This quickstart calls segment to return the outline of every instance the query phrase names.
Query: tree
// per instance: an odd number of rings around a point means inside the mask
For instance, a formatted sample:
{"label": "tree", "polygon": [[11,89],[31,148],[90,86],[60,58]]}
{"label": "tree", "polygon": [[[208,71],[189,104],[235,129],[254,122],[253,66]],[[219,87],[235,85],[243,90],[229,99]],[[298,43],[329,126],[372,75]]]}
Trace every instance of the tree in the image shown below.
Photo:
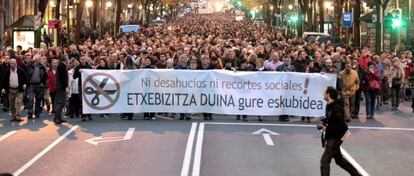
{"label": "tree", "polygon": [[357,47],[360,47],[360,19],[359,19],[361,15],[361,0],[355,0],[354,7],[353,6],[354,10],[353,21],[354,21],[353,30],[353,34],[354,34],[353,38],[353,42],[355,43]]}
{"label": "tree", "polygon": [[79,5],[77,9],[76,15],[76,19],[75,36],[75,43],[79,44],[81,42],[80,33],[81,35],[82,20],[82,16],[85,4],[85,0],[80,0],[79,3]]}
{"label": "tree", "polygon": [[320,0],[318,1],[319,11],[319,32],[324,32],[324,7],[323,9],[324,5],[324,0]]}
{"label": "tree", "polygon": [[338,36],[340,36],[341,26],[341,22],[343,11],[342,11],[345,1],[346,0],[336,0],[334,4],[334,22],[335,20],[334,26],[333,35]]}
{"label": "tree", "polygon": [[119,31],[120,24],[120,20],[122,19],[120,19],[122,11],[122,0],[117,0],[116,5],[116,18],[115,31],[115,35],[117,35]]}
{"label": "tree", "polygon": [[[41,12],[41,19],[42,21],[45,13],[45,12],[48,2],[48,0],[43,0],[39,2],[37,7],[38,7],[37,11],[35,13],[36,15],[38,10],[39,11]],[[39,48],[40,47],[41,35],[41,30],[40,28],[35,31],[35,42],[34,44],[36,48]]]}
{"label": "tree", "polygon": [[[38,7],[38,11],[42,12],[41,13],[41,15],[42,19],[43,19],[46,9],[48,2],[48,0],[43,0],[39,1]],[[36,11],[35,14],[37,13]]]}
{"label": "tree", "polygon": [[[302,16],[302,15],[307,17],[306,25],[305,24],[306,29],[304,30],[309,31],[314,31],[315,29],[313,22],[313,14],[312,16],[313,6],[314,0],[299,0],[300,14],[299,17],[299,31],[303,31],[302,30],[303,28],[302,26],[304,23]],[[301,32],[297,33],[301,36]]]}
{"label": "tree", "polygon": [[97,20],[98,6],[99,2],[98,4],[98,0],[94,0],[93,2],[94,6],[93,7],[93,11],[91,25],[92,29],[96,29],[97,24]]}
{"label": "tree", "polygon": [[60,18],[60,10],[61,0],[57,0],[56,2],[55,13],[55,19],[59,20]]}

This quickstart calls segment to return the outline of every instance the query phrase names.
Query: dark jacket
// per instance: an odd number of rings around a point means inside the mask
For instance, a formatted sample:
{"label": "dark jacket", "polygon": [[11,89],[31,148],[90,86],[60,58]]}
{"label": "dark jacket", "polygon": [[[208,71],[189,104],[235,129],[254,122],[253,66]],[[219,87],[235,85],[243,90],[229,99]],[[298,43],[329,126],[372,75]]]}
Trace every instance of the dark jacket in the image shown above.
{"label": "dark jacket", "polygon": [[[3,81],[5,78],[6,77],[2,76],[6,74],[6,71],[8,71],[9,66],[4,63],[0,64],[0,76],[1,74],[0,79],[0,83],[3,83]],[[1,84],[0,86],[1,88]]]}
{"label": "dark jacket", "polygon": [[65,91],[68,86],[68,72],[66,67],[64,63],[60,62],[58,66],[57,65],[56,74],[56,87],[55,85],[56,90]]}
{"label": "dark jacket", "polygon": [[[41,64],[37,64],[39,65],[39,69],[41,84],[44,84],[42,85],[47,86],[47,81],[48,81],[46,68]],[[27,78],[27,83],[29,84],[31,78],[33,74],[35,67],[34,69],[34,64],[30,64],[27,68],[26,72]]]}
{"label": "dark jacket", "polygon": [[[18,80],[18,91],[20,92],[24,92],[23,85],[26,85],[27,83],[26,76],[24,72],[21,68],[17,68]],[[10,84],[10,68],[8,68],[4,75],[4,78],[0,85],[2,89],[6,89],[4,90],[8,91],[10,87],[9,82]]]}
{"label": "dark jacket", "polygon": [[344,107],[343,103],[339,100],[337,100],[327,105],[326,110],[327,123],[326,134],[326,139],[336,139],[340,140],[344,135],[348,129],[348,127],[345,121],[344,112]]}
{"label": "dark jacket", "polygon": [[289,65],[281,64],[283,65],[279,65],[276,69],[276,71],[285,72],[294,72],[295,70],[294,66],[293,65]]}
{"label": "dark jacket", "polygon": [[77,66],[74,71],[73,78],[75,79],[79,78],[78,85],[79,93],[81,93],[82,88],[81,79],[82,81],[80,69],[91,69],[91,67],[87,64],[84,66],[81,64]]}
{"label": "dark jacket", "polygon": [[308,64],[308,61],[306,60],[298,60],[300,59],[296,60],[291,64],[295,67],[295,71],[298,72],[306,72],[306,68]]}

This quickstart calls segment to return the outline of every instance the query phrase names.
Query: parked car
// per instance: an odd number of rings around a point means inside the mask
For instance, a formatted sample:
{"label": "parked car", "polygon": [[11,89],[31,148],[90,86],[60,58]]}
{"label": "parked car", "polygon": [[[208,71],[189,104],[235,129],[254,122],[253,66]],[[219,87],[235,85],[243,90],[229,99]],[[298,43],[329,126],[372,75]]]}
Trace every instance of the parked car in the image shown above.
{"label": "parked car", "polygon": [[310,43],[312,43],[318,40],[316,39],[321,36],[330,36],[330,35],[326,33],[314,32],[304,32],[302,36],[302,39]]}

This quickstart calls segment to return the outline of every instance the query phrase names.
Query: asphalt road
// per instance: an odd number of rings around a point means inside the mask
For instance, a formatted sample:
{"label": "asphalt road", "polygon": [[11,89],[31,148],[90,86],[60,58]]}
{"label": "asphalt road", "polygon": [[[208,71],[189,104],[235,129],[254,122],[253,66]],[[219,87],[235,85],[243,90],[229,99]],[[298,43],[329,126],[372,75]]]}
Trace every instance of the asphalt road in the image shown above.
{"label": "asphalt road", "polygon": [[[313,119],[311,123],[301,122],[297,117],[286,123],[279,123],[276,118],[266,117],[265,122],[258,122],[256,117],[250,117],[248,122],[236,121],[234,116],[215,115],[213,121],[202,121],[202,115],[196,115],[194,120],[186,121],[159,119],[151,121],[144,121],[141,114],[136,114],[133,121],[121,120],[118,115],[111,115],[108,119],[95,116],[93,121],[82,122],[78,119],[68,119],[69,123],[58,126],[54,125],[50,115],[43,114],[43,118],[32,121],[25,120],[18,124],[10,122],[8,113],[0,113],[0,172],[7,172],[19,175],[67,176],[71,175],[134,176],[185,176],[189,175],[198,176],[280,176],[293,175],[310,176],[319,175],[319,162],[323,150],[320,143],[320,133],[315,129],[318,119]],[[353,164],[359,166],[360,170],[371,176],[401,175],[406,176],[414,172],[412,165],[414,161],[414,117],[408,102],[401,104],[400,112],[389,111],[390,107],[386,106],[381,108],[374,120],[354,120],[349,125],[352,133],[342,146],[344,151],[354,160]],[[348,175],[331,161],[332,175],[343,176]]]}

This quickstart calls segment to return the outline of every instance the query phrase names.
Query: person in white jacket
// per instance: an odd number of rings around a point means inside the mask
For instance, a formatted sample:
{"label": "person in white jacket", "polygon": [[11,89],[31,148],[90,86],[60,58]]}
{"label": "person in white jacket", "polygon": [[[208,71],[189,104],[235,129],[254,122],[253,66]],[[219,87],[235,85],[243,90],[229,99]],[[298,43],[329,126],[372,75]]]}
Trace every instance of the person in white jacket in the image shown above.
{"label": "person in white jacket", "polygon": [[74,58],[73,57],[70,61],[70,66],[71,68],[68,72],[69,77],[68,82],[69,80],[67,91],[69,100],[68,109],[67,107],[68,112],[69,113],[67,113],[70,118],[76,117],[77,119],[80,115],[80,99],[78,85],[78,79],[80,78],[74,79],[73,80],[74,68],[79,65],[79,62]]}

